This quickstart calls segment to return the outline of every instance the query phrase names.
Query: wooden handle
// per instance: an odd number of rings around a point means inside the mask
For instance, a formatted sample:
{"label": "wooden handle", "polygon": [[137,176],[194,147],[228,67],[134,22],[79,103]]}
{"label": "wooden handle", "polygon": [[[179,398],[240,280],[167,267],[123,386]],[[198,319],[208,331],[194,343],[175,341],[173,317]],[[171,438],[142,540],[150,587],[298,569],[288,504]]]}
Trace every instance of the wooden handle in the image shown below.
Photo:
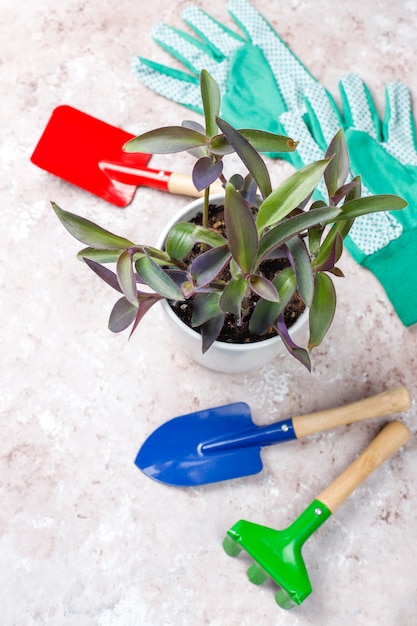
{"label": "wooden handle", "polygon": [[[173,172],[170,177],[168,183],[168,191],[173,194],[195,197],[202,197],[205,191],[199,192],[195,187],[190,176],[175,172]],[[224,190],[220,182],[217,181],[210,186],[210,193],[220,193]]]}
{"label": "wooden handle", "polygon": [[373,441],[338,478],[329,485],[317,498],[321,502],[333,513],[362,482],[378,467],[403,445],[409,438],[410,434],[408,429],[402,422],[394,421],[388,424],[377,436]]}
{"label": "wooden handle", "polygon": [[411,398],[409,393],[405,387],[400,386],[371,397],[339,407],[325,410],[293,418],[293,425],[295,433],[298,439],[305,437],[312,434],[334,428],[343,425],[376,417],[387,415],[408,409],[411,405]]}

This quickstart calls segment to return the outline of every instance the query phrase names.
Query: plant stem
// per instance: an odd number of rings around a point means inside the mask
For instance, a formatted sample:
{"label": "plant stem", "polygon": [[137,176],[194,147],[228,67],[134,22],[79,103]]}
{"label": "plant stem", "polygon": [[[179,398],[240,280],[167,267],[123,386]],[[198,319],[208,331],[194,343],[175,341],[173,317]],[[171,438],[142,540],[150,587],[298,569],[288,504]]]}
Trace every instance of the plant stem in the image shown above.
{"label": "plant stem", "polygon": [[205,188],[204,197],[203,212],[202,219],[202,223],[203,227],[207,228],[208,227],[209,207],[209,199],[210,187]]}

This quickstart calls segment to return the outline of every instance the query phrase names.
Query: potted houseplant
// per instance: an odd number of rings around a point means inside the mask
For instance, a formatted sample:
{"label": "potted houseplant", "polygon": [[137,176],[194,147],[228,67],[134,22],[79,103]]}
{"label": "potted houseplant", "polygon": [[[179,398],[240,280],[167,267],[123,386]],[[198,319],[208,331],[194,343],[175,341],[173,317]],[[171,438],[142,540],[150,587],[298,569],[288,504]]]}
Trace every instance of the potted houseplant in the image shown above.
{"label": "potted houseplant", "polygon": [[[278,344],[307,367],[311,368],[310,351],[322,342],[332,322],[336,305],[333,277],[343,276],[337,265],[343,250],[343,241],[357,217],[374,211],[402,209],[406,201],[392,195],[362,197],[359,176],[348,182],[349,160],[343,132],[339,131],[329,146],[324,158],[303,168],[273,189],[265,163],[260,153],[294,151],[297,145],[291,138],[255,130],[235,129],[219,117],[220,96],[217,84],[207,71],[202,70],[200,80],[205,116],[205,128],[195,122],[183,122],[182,126],[166,127],[145,133],[127,143],[123,148],[129,152],[172,153],[186,150],[197,158],[193,171],[193,181],[198,190],[204,191],[203,199],[192,203],[168,225],[156,247],[136,243],[112,233],[86,219],[63,210],[53,203],[56,214],[68,231],[87,246],[77,255],[103,280],[121,294],[111,313],[109,326],[112,331],[119,332],[131,326],[133,332],[143,317],[157,301],[162,301],[172,320],[177,318],[185,333],[185,343],[191,337],[199,342],[200,363],[225,371],[242,370],[259,365],[276,354]],[[223,169],[223,158],[232,153],[236,153],[247,169],[248,176],[234,175],[226,181]],[[305,346],[296,341],[290,325],[300,317],[309,323]],[[312,200],[312,195],[323,176],[328,193],[328,202]],[[210,197],[210,185],[218,179],[224,184],[224,196]],[[266,357],[255,357],[256,344],[270,346]],[[206,359],[220,349],[220,364]],[[249,348],[249,357],[240,357],[243,345]],[[224,350],[232,345],[232,357],[226,357]],[[115,273],[106,266],[115,262]]]}

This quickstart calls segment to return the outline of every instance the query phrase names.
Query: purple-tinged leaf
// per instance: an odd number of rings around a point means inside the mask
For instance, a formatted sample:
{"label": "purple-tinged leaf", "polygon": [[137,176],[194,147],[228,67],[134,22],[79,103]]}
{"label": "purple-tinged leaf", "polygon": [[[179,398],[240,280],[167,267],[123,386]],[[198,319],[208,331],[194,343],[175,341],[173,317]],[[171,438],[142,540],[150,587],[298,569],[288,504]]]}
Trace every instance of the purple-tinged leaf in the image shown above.
{"label": "purple-tinged leaf", "polygon": [[209,320],[200,327],[200,331],[202,336],[202,353],[204,354],[212,345],[219,335],[224,323],[225,315],[221,314]]}
{"label": "purple-tinged leaf", "polygon": [[225,209],[224,214],[227,234],[230,250],[234,260],[240,268],[244,274],[251,272],[256,258],[258,247],[258,234],[253,215],[251,209],[236,191],[232,184],[226,183]]}
{"label": "purple-tinged leaf", "polygon": [[140,322],[144,316],[155,303],[162,299],[161,295],[155,294],[140,294],[139,299],[139,306],[136,314],[131,332],[128,338],[130,338]]}
{"label": "purple-tinged leaf", "polygon": [[128,301],[135,306],[137,306],[137,295],[136,280],[133,269],[131,252],[129,249],[122,252],[117,262],[116,268],[118,281],[121,289],[124,295]]}
{"label": "purple-tinged leaf", "polygon": [[166,269],[165,271],[166,273],[173,281],[177,286],[180,290],[185,281],[187,281],[189,277],[187,272],[183,270],[177,269]]}
{"label": "purple-tinged leaf", "polygon": [[277,326],[276,325],[277,331],[289,353],[294,357],[311,372],[311,363],[309,354],[307,350],[299,346],[294,342],[289,333],[284,320],[283,315],[280,315],[278,319]]}
{"label": "purple-tinged leaf", "polygon": [[330,327],[333,320],[336,306],[336,292],[331,278],[325,272],[320,272],[316,274],[315,283],[315,288],[313,300],[309,315],[310,331],[310,335],[308,345],[310,351],[321,343]]}
{"label": "purple-tinged leaf", "polygon": [[268,171],[264,162],[258,153],[244,137],[224,120],[217,118],[217,123],[220,129],[223,133],[228,141],[233,147],[240,158],[254,178],[261,194],[264,198],[271,194],[272,188]]}
{"label": "purple-tinged leaf", "polygon": [[203,126],[198,122],[194,120],[183,120],[181,124],[183,127],[188,128],[203,135],[205,134],[205,130]]}
{"label": "purple-tinged leaf", "polygon": [[224,268],[230,260],[231,256],[228,246],[224,245],[219,247],[213,248],[198,256],[192,263],[190,267],[190,273],[196,286],[199,287],[209,284]]}
{"label": "purple-tinged leaf", "polygon": [[116,274],[112,271],[98,263],[88,258],[84,258],[85,263],[106,283],[119,292],[122,293]]}
{"label": "purple-tinged leaf", "polygon": [[250,286],[254,293],[255,293],[265,300],[272,302],[279,302],[280,299],[279,294],[274,284],[263,276],[258,274],[251,274],[249,277],[249,282]]}
{"label": "purple-tinged leaf", "polygon": [[111,312],[108,326],[111,331],[115,333],[118,333],[126,329],[135,319],[138,309],[138,304],[134,305],[124,297],[121,297],[115,304]]}
{"label": "purple-tinged leaf", "polygon": [[349,192],[346,197],[345,202],[345,203],[350,201],[353,200],[360,198],[362,194],[362,182],[361,177],[362,176],[358,175],[353,178],[351,182],[356,184]]}
{"label": "purple-tinged leaf", "polygon": [[334,196],[331,197],[332,203],[334,205],[336,205],[340,203],[342,199],[349,195],[357,185],[357,182],[352,180],[352,181],[344,185],[338,189],[337,190]]}
{"label": "purple-tinged leaf", "polygon": [[214,161],[208,157],[202,157],[196,162],[192,172],[192,181],[198,192],[204,190],[217,180],[223,171],[223,161]]}

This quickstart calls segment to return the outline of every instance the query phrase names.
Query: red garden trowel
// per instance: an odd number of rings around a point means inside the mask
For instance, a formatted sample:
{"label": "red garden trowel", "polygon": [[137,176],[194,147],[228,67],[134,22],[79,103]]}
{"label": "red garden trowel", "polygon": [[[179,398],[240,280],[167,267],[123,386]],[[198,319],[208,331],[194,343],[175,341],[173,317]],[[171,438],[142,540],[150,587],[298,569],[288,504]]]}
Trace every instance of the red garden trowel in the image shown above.
{"label": "red garden trowel", "polygon": [[405,387],[398,387],[369,398],[343,406],[283,420],[263,426],[258,426],[252,421],[250,408],[246,403],[240,402],[204,410],[174,418],[163,424],[150,435],[139,450],[135,463],[149,477],[161,482],[178,486],[194,486],[256,474],[262,470],[261,447],[301,438],[339,426],[405,410],[411,406],[411,397]]}
{"label": "red garden trowel", "polygon": [[[125,207],[131,202],[138,186],[144,185],[175,194],[198,197],[202,194],[194,187],[191,177],[178,173],[157,169],[151,169],[146,167],[152,155],[141,153],[126,153],[121,147],[135,136],[67,105],[61,105],[55,109],[31,157],[31,161],[39,167],[120,207]],[[222,191],[220,183],[211,186],[212,192]]]}
{"label": "red garden trowel", "polygon": [[408,440],[410,433],[405,425],[395,420],[383,429],[365,451],[361,453],[345,471],[320,493],[292,524],[283,530],[277,530],[241,519],[228,531],[222,546],[230,556],[237,556],[243,548],[255,560],[247,572],[250,581],[260,585],[270,577],[278,586],[276,601],[281,608],[290,609],[302,603],[312,593],[312,587],[302,555],[302,547],[309,538],[337,509],[345,500],[372,472],[395,452]]}

